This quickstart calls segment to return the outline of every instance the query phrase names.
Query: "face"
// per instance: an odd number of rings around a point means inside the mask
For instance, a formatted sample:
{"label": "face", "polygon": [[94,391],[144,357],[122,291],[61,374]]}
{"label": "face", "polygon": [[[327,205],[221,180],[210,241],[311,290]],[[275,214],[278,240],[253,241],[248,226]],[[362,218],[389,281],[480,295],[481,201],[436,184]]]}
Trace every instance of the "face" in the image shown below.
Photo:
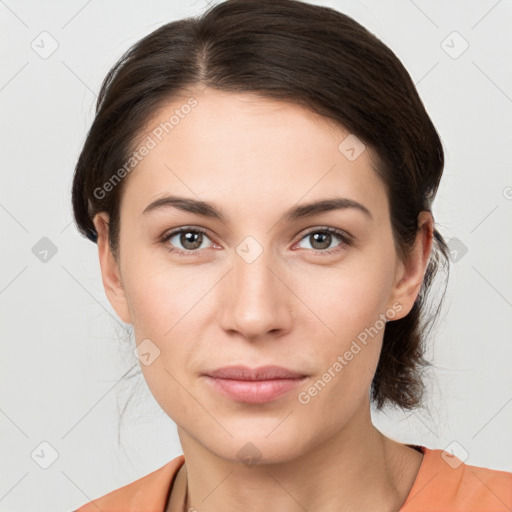
{"label": "face", "polygon": [[[102,215],[95,217],[103,279],[108,298],[123,321],[133,325],[137,344],[141,344],[141,367],[150,390],[165,412],[176,422],[181,432],[222,458],[236,461],[243,446],[251,442],[265,461],[291,460],[347,427],[368,404],[368,392],[380,353],[386,317],[394,321],[406,315],[412,306],[422,280],[424,264],[408,266],[398,258],[393,241],[388,202],[384,184],[373,169],[370,149],[355,145],[351,153],[347,130],[301,106],[264,99],[256,95],[224,93],[207,89],[195,95],[196,106],[183,109],[188,99],[176,100],[158,112],[139,141],[156,141],[125,182],[121,206],[119,262],[108,252]],[[253,368],[274,364],[306,376],[289,382],[289,390],[279,395],[226,396],[205,373],[234,364]],[[178,108],[182,115],[169,133],[154,130],[169,119]],[[153,203],[173,195],[187,201]],[[331,207],[325,208],[304,206],[329,200]],[[197,201],[206,202],[209,208],[189,206]]]}

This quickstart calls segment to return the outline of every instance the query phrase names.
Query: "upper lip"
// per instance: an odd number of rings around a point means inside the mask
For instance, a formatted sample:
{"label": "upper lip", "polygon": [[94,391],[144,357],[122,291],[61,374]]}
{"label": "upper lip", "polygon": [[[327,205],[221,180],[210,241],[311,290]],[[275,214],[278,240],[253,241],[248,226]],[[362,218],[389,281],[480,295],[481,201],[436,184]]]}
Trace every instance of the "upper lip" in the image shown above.
{"label": "upper lip", "polygon": [[294,371],[286,368],[273,365],[252,368],[245,366],[237,365],[239,366],[229,366],[216,369],[211,371],[205,372],[205,375],[217,378],[223,378],[237,380],[259,380],[282,379],[293,379],[305,377],[306,375],[300,372]]}

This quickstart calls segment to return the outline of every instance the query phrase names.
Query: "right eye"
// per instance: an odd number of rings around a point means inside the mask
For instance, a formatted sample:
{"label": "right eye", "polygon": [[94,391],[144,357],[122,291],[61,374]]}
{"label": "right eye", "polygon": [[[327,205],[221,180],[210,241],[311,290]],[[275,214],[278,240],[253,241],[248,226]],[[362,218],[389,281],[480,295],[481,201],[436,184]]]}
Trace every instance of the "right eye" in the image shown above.
{"label": "right eye", "polygon": [[[196,254],[206,247],[201,247],[206,238],[208,238],[205,230],[198,228],[188,227],[184,227],[172,231],[161,238],[161,243],[171,252],[186,256],[191,256]],[[183,249],[174,247],[180,243]]]}

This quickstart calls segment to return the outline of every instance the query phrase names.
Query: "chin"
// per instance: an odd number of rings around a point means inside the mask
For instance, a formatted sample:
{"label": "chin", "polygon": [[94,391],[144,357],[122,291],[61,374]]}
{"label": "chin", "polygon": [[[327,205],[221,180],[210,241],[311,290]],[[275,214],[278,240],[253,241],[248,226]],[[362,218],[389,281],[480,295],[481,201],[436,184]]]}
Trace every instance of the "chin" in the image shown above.
{"label": "chin", "polygon": [[[234,463],[241,463],[249,468],[255,465],[274,464],[289,462],[294,460],[305,452],[308,444],[303,435],[298,428],[293,431],[284,428],[278,433],[279,427],[269,435],[270,430],[260,431],[248,428],[243,431],[235,432],[227,426],[227,430],[233,434],[233,439],[227,435],[221,434],[214,439],[210,437],[201,442],[207,449],[217,456]],[[273,429],[278,424],[274,422]]]}

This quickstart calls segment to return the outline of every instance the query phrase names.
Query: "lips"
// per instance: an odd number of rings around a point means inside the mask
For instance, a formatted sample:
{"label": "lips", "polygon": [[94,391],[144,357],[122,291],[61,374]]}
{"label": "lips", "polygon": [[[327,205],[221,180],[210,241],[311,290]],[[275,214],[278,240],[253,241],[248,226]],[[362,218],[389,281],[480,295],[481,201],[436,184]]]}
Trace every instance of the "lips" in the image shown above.
{"label": "lips", "polygon": [[245,366],[231,366],[209,371],[204,374],[209,385],[217,392],[235,401],[255,404],[259,404],[272,401],[289,392],[303,383],[308,376],[300,372],[277,366],[266,366],[252,369]]}
{"label": "lips", "polygon": [[253,381],[280,379],[295,379],[305,377],[306,374],[288,369],[280,366],[270,365],[272,366],[264,366],[252,369],[246,366],[232,366],[220,368],[212,371],[205,372],[205,375],[216,378]]}

